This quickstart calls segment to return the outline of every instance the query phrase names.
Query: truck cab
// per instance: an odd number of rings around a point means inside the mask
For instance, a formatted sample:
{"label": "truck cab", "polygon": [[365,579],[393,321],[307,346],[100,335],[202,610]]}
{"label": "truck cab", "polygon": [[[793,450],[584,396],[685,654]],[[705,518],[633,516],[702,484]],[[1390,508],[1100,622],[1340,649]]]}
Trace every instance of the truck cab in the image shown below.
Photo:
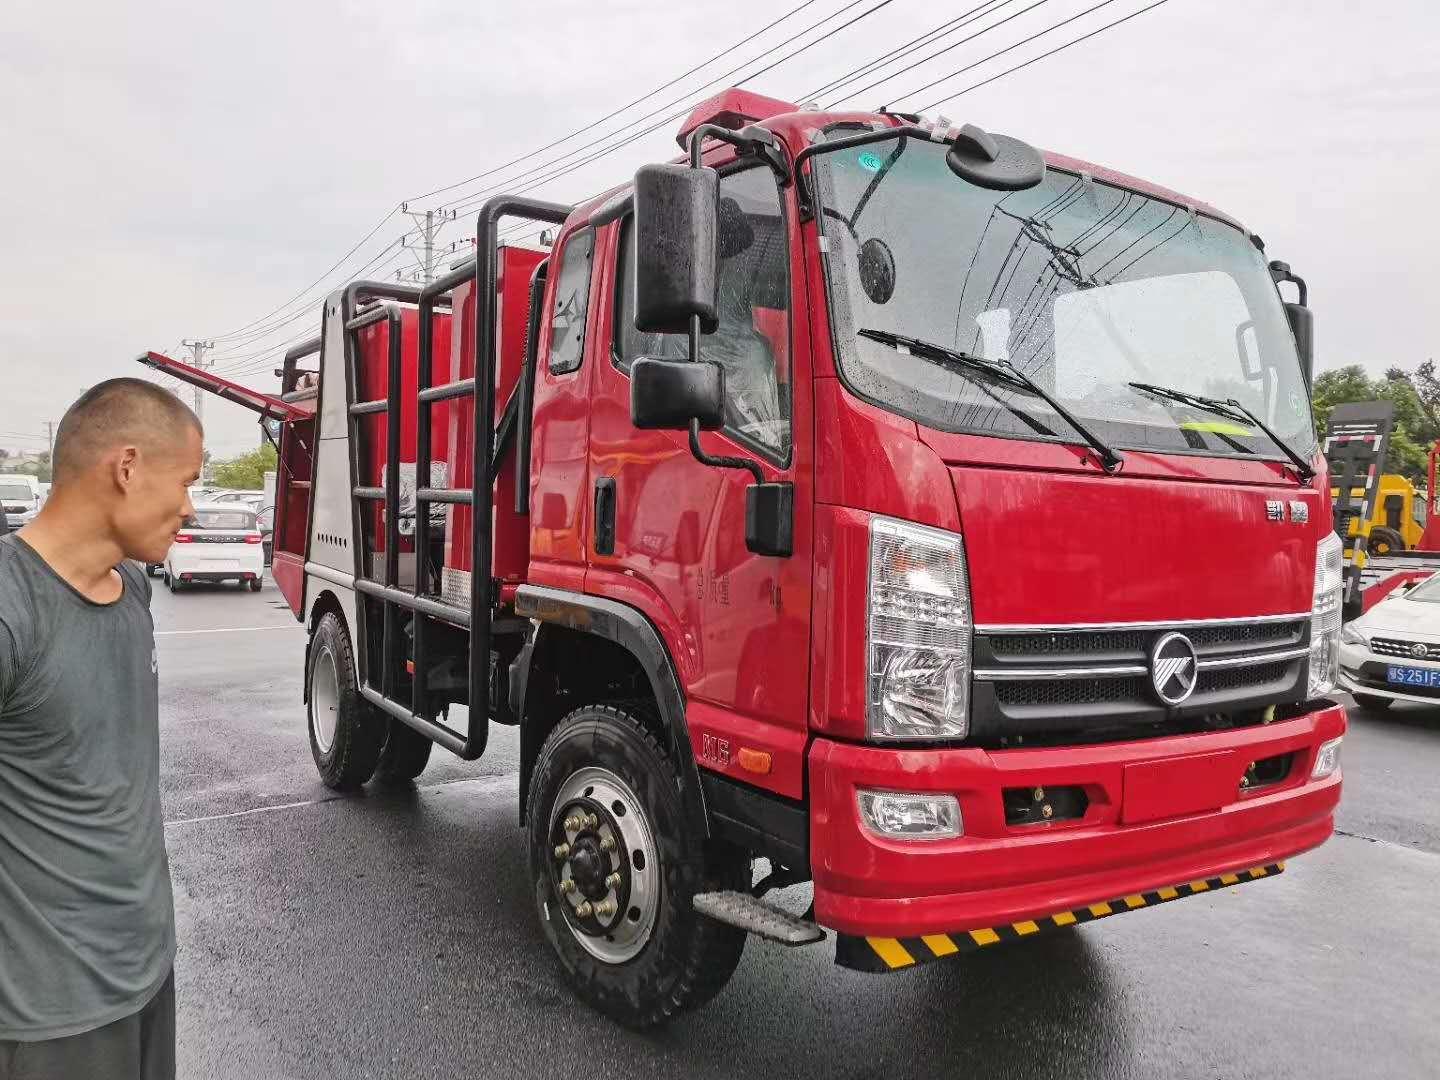
{"label": "truck cab", "polygon": [[[312,751],[327,783],[404,782],[422,770],[432,743],[478,757],[492,723],[520,726],[520,800],[538,919],[578,992],[626,1024],[658,1023],[715,995],[736,964],[746,932],[797,946],[834,934],[840,964],[889,971],[1267,876],[1332,833],[1345,714],[1333,700],[1341,554],[1309,410],[1309,310],[1281,298],[1276,282],[1296,280],[1233,218],[1174,191],[998,135],[890,114],[822,114],[734,90],[698,108],[678,135],[687,156],[575,208],[499,196],[479,214],[476,263],[417,291],[357,282],[327,301],[306,474],[279,472],[304,487],[308,543],[292,603],[311,631],[305,662]],[[559,226],[548,253],[497,246],[495,225],[507,215]],[[770,888],[810,882],[814,906],[803,914],[764,903]]]}

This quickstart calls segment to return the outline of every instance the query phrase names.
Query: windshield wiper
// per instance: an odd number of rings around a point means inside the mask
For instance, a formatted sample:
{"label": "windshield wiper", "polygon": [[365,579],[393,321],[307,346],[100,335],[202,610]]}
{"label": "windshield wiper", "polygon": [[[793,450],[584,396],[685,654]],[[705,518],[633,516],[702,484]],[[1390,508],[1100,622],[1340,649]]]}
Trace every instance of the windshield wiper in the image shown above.
{"label": "windshield wiper", "polygon": [[1041,398],[1095,450],[1105,471],[1116,472],[1125,459],[1119,453],[1107,445],[1086,425],[1077,418],[1037,382],[1008,361],[987,358],[889,331],[862,328],[857,331],[858,335],[898,349],[902,348],[914,355],[963,374],[983,373],[1013,388],[1028,391]]}
{"label": "windshield wiper", "polygon": [[1128,382],[1130,386],[1158,397],[1203,409],[1239,422],[1248,422],[1257,428],[1290,459],[1302,481],[1309,482],[1316,474],[1315,468],[1248,408],[1235,399],[1223,400],[1189,392],[1142,382]]}

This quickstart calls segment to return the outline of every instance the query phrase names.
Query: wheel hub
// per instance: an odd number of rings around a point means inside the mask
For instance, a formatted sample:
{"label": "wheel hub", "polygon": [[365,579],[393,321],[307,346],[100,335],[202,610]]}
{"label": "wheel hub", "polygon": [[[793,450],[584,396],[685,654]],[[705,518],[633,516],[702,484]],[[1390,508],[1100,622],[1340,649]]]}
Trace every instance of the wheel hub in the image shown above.
{"label": "wheel hub", "polygon": [[642,805],[628,784],[607,770],[593,767],[579,770],[562,785],[554,804],[549,834],[552,850],[549,873],[558,906],[577,941],[590,953],[605,962],[622,963],[637,954],[647,942],[654,925],[660,891],[658,854]]}

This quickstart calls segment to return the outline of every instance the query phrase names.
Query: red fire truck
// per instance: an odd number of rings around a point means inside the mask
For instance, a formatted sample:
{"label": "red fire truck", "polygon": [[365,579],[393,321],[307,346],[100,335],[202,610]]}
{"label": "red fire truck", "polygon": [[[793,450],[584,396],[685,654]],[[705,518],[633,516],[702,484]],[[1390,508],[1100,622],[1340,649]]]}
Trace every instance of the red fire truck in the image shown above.
{"label": "red fire truck", "polygon": [[[732,975],[748,932],[796,946],[835,936],[838,963],[870,971],[901,968],[1275,874],[1332,833],[1345,714],[1332,700],[1341,562],[1309,406],[1311,313],[1279,292],[1296,278],[1239,223],[1195,199],[1001,135],[895,113],[823,113],[734,90],[700,106],[678,132],[685,155],[578,207],[497,195],[478,214],[476,258],[421,289],[358,280],[327,298],[320,335],[286,355],[280,395],[261,395],[151,353],[142,359],[280,421],[273,576],[308,633],[304,694],[312,752],[324,782],[339,789],[417,777],[434,745],[477,759],[494,724],[519,726],[519,792],[537,915],[571,983],[594,1006],[630,1025],[654,1024],[712,998]],[[548,252],[501,244],[496,229],[514,220],[558,229]],[[814,905],[801,915],[763,899],[770,889],[811,881]]]}

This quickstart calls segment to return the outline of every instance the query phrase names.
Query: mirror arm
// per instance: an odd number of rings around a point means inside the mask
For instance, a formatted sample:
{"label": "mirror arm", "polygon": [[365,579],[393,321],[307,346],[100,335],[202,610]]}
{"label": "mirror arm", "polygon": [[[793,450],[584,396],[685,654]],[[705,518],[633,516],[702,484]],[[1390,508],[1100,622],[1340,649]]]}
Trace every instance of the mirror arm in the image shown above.
{"label": "mirror arm", "polygon": [[790,183],[791,175],[778,140],[770,130],[752,125],[738,131],[712,124],[702,124],[690,133],[688,146],[691,168],[701,168],[704,142],[705,138],[712,138],[734,146],[740,155],[753,154],[762,158],[772,169],[783,183]]}
{"label": "mirror arm", "polygon": [[765,483],[763,474],[757,463],[749,458],[710,455],[701,446],[699,440],[700,429],[698,420],[692,420],[689,429],[689,444],[691,452],[695,459],[702,464],[713,467],[747,470],[751,473],[756,484]]}

